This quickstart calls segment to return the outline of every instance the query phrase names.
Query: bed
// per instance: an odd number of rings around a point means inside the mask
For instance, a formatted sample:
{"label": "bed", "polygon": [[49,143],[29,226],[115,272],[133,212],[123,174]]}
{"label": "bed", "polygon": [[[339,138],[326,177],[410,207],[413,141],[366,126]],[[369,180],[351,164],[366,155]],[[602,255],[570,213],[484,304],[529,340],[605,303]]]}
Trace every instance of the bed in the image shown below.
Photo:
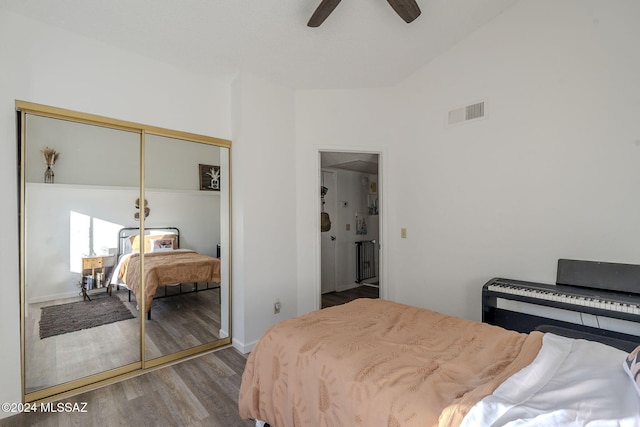
{"label": "bed", "polygon": [[537,331],[526,334],[507,330],[500,327],[449,316],[424,309],[378,299],[359,299],[346,304],[317,311],[275,324],[263,335],[248,358],[239,393],[239,410],[241,417],[256,420],[256,426],[266,422],[273,427],[306,426],[400,426],[569,425],[640,426],[639,355],[601,343]]}
{"label": "bed", "polygon": [[[162,297],[177,295],[185,293],[220,288],[220,259],[201,254],[193,250],[180,247],[180,236],[179,231],[176,227],[148,228],[144,229],[148,234],[140,236],[138,227],[127,227],[119,231],[118,263],[112,273],[111,284],[117,287],[124,287],[134,294],[136,301],[141,301],[144,297],[145,309],[149,316],[153,300]],[[140,287],[140,251],[144,247],[144,266],[145,288],[143,297]],[[178,287],[178,292],[166,293],[169,286]],[[188,290],[183,290],[182,284],[190,284]],[[164,287],[164,294],[157,292]],[[199,284],[204,282],[204,287]]]}

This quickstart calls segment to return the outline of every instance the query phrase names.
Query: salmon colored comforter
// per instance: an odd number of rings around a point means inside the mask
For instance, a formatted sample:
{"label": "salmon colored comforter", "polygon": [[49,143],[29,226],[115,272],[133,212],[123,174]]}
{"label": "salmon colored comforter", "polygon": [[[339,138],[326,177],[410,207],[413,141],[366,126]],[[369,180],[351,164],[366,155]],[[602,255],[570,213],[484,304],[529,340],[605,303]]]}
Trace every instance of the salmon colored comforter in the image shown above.
{"label": "salmon colored comforter", "polygon": [[[173,251],[145,253],[144,261],[145,277],[145,311],[150,311],[151,303],[158,287],[164,285],[182,283],[205,282],[220,283],[220,259],[200,254],[194,251],[186,250],[177,250]],[[140,296],[140,269],[139,254],[133,254],[122,266],[119,272],[119,276],[134,294],[137,301],[141,301]]]}
{"label": "salmon colored comforter", "polygon": [[315,426],[352,426],[375,427],[458,425],[472,405],[495,390],[504,380],[530,363],[537,354],[542,342],[542,333],[522,334],[486,324],[449,316],[428,310],[378,299],[360,299],[347,304],[317,311],[276,324],[265,333],[249,356],[243,376],[239,397],[239,410],[242,417],[262,420],[274,427]]}

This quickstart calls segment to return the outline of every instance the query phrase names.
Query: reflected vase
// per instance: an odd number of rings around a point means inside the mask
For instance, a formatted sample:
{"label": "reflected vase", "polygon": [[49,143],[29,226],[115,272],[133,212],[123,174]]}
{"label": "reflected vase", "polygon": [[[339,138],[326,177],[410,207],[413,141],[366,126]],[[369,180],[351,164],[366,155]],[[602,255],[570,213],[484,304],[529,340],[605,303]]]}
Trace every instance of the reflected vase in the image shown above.
{"label": "reflected vase", "polygon": [[44,183],[54,183],[54,173],[50,166],[47,166],[47,168],[44,174]]}

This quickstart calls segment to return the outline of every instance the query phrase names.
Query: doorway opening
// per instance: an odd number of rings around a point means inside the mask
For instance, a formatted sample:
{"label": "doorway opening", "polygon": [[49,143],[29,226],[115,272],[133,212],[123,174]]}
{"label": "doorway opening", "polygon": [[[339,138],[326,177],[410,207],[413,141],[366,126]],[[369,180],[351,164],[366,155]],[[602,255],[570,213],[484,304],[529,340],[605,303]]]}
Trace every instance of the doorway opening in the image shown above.
{"label": "doorway opening", "polygon": [[[358,298],[379,298],[381,289],[380,270],[380,208],[381,192],[379,167],[381,154],[372,152],[320,151],[320,179],[321,215],[325,217],[325,225],[321,232],[321,308],[342,304]],[[326,224],[327,214],[331,223],[330,229]]]}

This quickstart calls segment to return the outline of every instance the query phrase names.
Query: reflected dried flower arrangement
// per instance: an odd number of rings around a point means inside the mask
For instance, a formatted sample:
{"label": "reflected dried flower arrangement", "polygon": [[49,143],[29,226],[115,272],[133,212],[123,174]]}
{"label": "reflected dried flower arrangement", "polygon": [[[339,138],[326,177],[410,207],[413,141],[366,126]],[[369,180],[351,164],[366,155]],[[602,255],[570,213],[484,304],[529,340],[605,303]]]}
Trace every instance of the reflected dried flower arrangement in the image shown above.
{"label": "reflected dried flower arrangement", "polygon": [[54,165],[59,155],[59,153],[54,149],[47,147],[45,147],[45,148],[41,150],[44,162],[48,167],[50,167]]}

